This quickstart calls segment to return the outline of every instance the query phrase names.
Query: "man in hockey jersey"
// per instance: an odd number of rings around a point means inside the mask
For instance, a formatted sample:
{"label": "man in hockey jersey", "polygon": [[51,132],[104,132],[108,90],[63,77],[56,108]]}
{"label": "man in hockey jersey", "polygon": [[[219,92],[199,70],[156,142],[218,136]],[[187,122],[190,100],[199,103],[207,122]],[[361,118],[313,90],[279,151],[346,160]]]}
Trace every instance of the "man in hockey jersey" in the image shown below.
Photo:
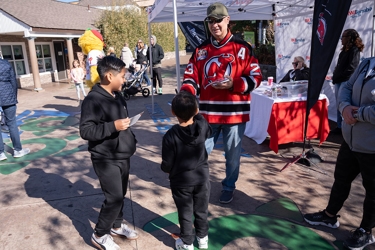
{"label": "man in hockey jersey", "polygon": [[218,139],[220,133],[222,133],[226,162],[226,176],[222,183],[222,192],[219,201],[222,203],[230,203],[233,198],[233,194],[236,187],[234,183],[238,180],[240,162],[241,148],[241,144],[247,121],[249,121],[250,105],[250,92],[259,86],[262,79],[261,71],[257,59],[253,56],[253,52],[251,46],[243,40],[232,35],[228,27],[230,19],[227,8],[222,3],[213,3],[207,9],[207,15],[206,19],[211,35],[212,36],[196,48],[185,70],[181,91],[187,91],[199,96],[200,102],[199,111],[211,125],[213,132],[206,142],[206,147],[208,154],[212,151],[214,146]]}

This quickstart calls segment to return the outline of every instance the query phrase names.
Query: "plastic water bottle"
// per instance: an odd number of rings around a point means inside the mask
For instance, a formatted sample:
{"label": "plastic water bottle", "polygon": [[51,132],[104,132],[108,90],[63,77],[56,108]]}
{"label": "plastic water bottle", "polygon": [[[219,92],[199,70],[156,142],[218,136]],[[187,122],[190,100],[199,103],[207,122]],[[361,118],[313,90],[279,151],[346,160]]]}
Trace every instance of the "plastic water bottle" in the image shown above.
{"label": "plastic water bottle", "polygon": [[274,82],[273,85],[271,87],[272,97],[273,99],[277,99],[278,98],[277,95],[277,86]]}

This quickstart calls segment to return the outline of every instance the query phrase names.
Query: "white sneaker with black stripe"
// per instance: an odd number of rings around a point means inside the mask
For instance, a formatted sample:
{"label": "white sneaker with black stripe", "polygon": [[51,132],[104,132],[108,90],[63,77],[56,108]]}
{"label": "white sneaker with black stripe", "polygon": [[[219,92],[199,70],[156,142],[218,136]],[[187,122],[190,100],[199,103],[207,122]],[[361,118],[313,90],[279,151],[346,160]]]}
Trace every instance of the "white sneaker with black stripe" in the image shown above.
{"label": "white sneaker with black stripe", "polygon": [[7,160],[7,157],[4,152],[0,154],[0,161]]}
{"label": "white sneaker with black stripe", "polygon": [[113,240],[112,236],[108,234],[103,235],[102,237],[97,237],[94,232],[91,238],[91,243],[92,241],[93,245],[102,250],[119,250],[121,249]]}
{"label": "white sneaker with black stripe", "polygon": [[122,223],[120,228],[116,229],[112,228],[110,232],[111,235],[115,237],[124,237],[130,240],[134,240],[138,238],[139,237],[137,231],[133,230],[130,228],[124,223]]}

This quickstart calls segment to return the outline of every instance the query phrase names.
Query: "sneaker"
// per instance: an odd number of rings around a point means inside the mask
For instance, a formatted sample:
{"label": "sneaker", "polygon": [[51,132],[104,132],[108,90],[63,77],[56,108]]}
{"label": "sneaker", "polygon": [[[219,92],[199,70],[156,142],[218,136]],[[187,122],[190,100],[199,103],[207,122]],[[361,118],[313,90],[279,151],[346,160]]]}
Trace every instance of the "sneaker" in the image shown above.
{"label": "sneaker", "polygon": [[343,245],[348,248],[354,250],[361,250],[368,245],[374,243],[375,241],[375,240],[374,236],[370,233],[366,233],[366,231],[365,230],[361,228],[357,228],[348,239],[343,242]]}
{"label": "sneaker", "polygon": [[315,213],[309,214],[305,214],[304,216],[304,220],[308,223],[312,225],[321,225],[326,226],[332,228],[338,228],[340,224],[338,220],[336,219],[340,217],[340,215],[336,215],[332,217],[329,217],[325,212],[325,210],[322,211]]}
{"label": "sneaker", "polygon": [[208,236],[206,236],[202,238],[199,238],[198,236],[196,237],[197,239],[199,249],[208,249]]}
{"label": "sneaker", "polygon": [[158,95],[162,95],[162,88],[159,88],[158,91]]}
{"label": "sneaker", "polygon": [[112,228],[110,232],[111,235],[115,237],[124,237],[130,240],[134,240],[138,238],[138,232],[129,228],[126,224],[122,223],[120,228],[116,229]]}
{"label": "sneaker", "polygon": [[108,234],[103,235],[105,236],[100,237],[96,237],[95,233],[94,232],[91,238],[91,243],[92,241],[93,245],[102,250],[120,250],[120,248],[113,240],[112,236]]}
{"label": "sneaker", "polygon": [[0,154],[0,161],[7,160],[7,157],[4,152]]}
{"label": "sneaker", "polygon": [[222,203],[226,204],[231,202],[233,200],[233,196],[234,190],[233,191],[223,190],[220,197],[219,202]]}
{"label": "sneaker", "polygon": [[177,250],[194,250],[194,248],[193,244],[189,245],[187,245],[179,238],[178,238],[175,243],[175,246]]}
{"label": "sneaker", "polygon": [[29,148],[25,148],[20,150],[19,151],[15,150],[14,151],[13,157],[15,158],[19,158],[24,156],[30,153],[30,149]]}

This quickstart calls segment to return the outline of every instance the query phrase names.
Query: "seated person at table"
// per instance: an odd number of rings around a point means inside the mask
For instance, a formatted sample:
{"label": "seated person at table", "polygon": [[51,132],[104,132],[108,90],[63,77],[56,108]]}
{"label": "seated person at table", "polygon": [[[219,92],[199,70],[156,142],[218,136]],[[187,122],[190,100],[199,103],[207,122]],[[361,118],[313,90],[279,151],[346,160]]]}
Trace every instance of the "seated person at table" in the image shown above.
{"label": "seated person at table", "polygon": [[304,80],[308,80],[309,76],[309,69],[305,63],[304,62],[304,58],[300,56],[296,56],[294,59],[293,63],[292,61],[293,69],[289,70],[287,74],[284,76],[280,82],[286,82]]}

